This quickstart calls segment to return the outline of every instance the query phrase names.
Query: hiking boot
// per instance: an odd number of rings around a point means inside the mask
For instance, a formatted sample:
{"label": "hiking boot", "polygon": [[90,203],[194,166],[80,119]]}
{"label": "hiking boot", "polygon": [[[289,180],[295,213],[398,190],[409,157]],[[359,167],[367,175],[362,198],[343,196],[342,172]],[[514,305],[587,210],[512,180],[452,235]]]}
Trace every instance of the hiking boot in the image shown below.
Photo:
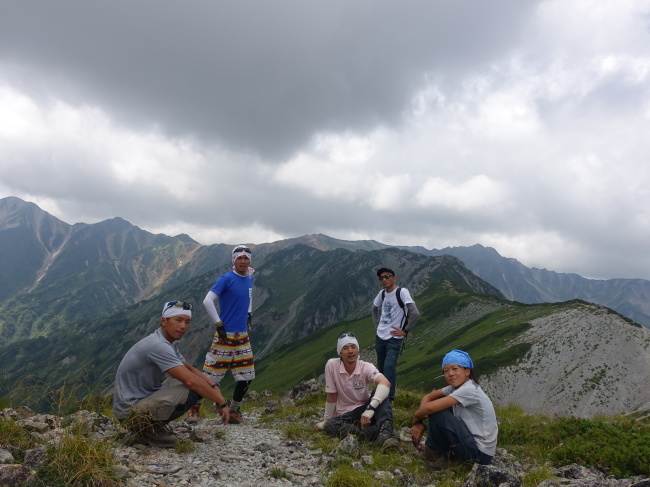
{"label": "hiking boot", "polygon": [[379,428],[379,432],[375,440],[375,445],[379,446],[383,450],[385,449],[398,448],[400,443],[399,439],[395,433],[393,427],[392,423],[389,421],[384,421]]}
{"label": "hiking boot", "polygon": [[432,449],[425,445],[424,449],[418,452],[419,456],[424,460],[430,464],[428,465],[434,469],[442,470],[453,467],[457,464],[456,460]]}
{"label": "hiking boot", "polygon": [[424,460],[431,462],[437,462],[441,460],[445,460],[446,456],[436,451],[425,445],[423,449],[419,451],[419,456]]}
{"label": "hiking boot", "polygon": [[200,416],[200,404],[195,404],[197,405],[192,406],[188,411],[186,422],[192,424],[197,423]]}
{"label": "hiking boot", "polygon": [[400,444],[400,440],[395,436],[391,436],[393,437],[389,437],[384,440],[381,446],[381,450],[398,449],[399,449]]}
{"label": "hiking boot", "polygon": [[230,411],[230,412],[229,424],[247,424],[244,420],[242,415],[240,411],[238,410]]}
{"label": "hiking boot", "polygon": [[144,441],[151,446],[162,448],[172,448],[176,447],[177,439],[175,436],[167,434],[165,430],[159,429],[161,430],[144,432],[140,435]]}

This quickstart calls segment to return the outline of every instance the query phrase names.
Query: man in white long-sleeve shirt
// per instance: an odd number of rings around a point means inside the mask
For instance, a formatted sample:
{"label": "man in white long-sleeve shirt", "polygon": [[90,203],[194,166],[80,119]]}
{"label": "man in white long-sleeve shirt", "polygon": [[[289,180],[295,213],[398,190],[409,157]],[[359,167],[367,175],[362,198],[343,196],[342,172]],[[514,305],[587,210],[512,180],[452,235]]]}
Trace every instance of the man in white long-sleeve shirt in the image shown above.
{"label": "man in white long-sleeve shirt", "polygon": [[[206,296],[203,302],[206,310],[216,325],[216,329],[210,349],[206,355],[203,372],[212,381],[220,383],[229,367],[236,382],[232,400],[230,402],[230,424],[245,424],[240,412],[241,403],[249,387],[250,383],[255,377],[254,360],[248,331],[252,329],[252,302],[253,270],[250,266],[251,260],[251,249],[244,244],[234,247],[232,254],[233,268],[218,278]],[[221,316],[216,310],[215,299],[219,300]]]}

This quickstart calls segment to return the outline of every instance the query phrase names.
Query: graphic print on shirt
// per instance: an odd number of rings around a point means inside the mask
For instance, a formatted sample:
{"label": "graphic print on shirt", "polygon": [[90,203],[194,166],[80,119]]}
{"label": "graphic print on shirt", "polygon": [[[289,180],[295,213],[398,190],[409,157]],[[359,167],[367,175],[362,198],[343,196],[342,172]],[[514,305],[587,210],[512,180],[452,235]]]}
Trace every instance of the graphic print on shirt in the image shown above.
{"label": "graphic print on shirt", "polygon": [[392,303],[388,302],[385,301],[382,308],[381,323],[388,324],[386,323],[391,323],[393,320],[392,312],[395,307],[394,307]]}
{"label": "graphic print on shirt", "polygon": [[354,389],[357,390],[363,390],[365,386],[364,382],[361,380],[355,380],[353,384]]}

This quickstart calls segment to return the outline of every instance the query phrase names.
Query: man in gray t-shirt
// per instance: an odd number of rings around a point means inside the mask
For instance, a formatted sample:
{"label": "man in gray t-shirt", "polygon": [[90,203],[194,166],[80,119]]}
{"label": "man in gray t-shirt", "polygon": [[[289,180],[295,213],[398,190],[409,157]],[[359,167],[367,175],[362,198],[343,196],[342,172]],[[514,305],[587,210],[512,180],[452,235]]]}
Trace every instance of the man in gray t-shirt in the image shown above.
{"label": "man in gray t-shirt", "polygon": [[170,301],[164,305],[159,329],[137,342],[126,354],[122,360],[116,373],[113,406],[115,416],[126,427],[138,433],[151,445],[163,447],[173,447],[176,442],[175,438],[164,434],[162,430],[167,423],[183,415],[202,397],[214,402],[220,415],[228,422],[229,410],[217,384],[206,378],[202,372],[190,365],[179,351],[176,341],[181,339],[190,327],[192,304],[181,301]]}

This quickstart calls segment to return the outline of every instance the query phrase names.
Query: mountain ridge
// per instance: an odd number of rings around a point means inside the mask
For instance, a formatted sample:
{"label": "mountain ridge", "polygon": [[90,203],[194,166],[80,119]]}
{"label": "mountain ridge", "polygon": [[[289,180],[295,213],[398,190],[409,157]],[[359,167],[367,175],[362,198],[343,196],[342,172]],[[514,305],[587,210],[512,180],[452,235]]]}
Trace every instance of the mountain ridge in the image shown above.
{"label": "mountain ridge", "polygon": [[[255,272],[253,345],[259,365],[259,384],[278,376],[290,388],[301,379],[322,373],[323,360],[332,356],[330,342],[320,340],[352,325],[370,355],[375,334],[370,317],[371,301],[380,289],[374,272],[385,265],[396,270],[399,284],[409,287],[423,316],[398,364],[402,384],[417,387],[423,370],[436,370],[444,350],[463,347],[478,358],[496,393],[519,403],[527,398],[513,395],[509,388],[525,390],[527,382],[539,383],[529,395],[540,404],[565,381],[593,387],[601,395],[582,393],[590,408],[566,405],[576,391],[564,390],[562,403],[569,414],[588,414],[600,398],[613,399],[599,388],[612,385],[607,366],[621,360],[621,345],[636,352],[610,371],[624,370],[622,384],[639,390],[631,365],[635,363],[641,378],[648,381],[650,331],[608,308],[576,299],[552,303],[525,303],[514,301],[468,266],[465,260],[480,267],[482,254],[487,254],[483,272],[498,272],[503,265],[517,268],[507,289],[529,292],[537,283],[524,266],[480,245],[443,251],[391,246],[372,241],[348,242],[317,234],[263,244],[251,244]],[[109,387],[114,370],[129,346],[158,327],[161,303],[171,298],[197,302],[193,325],[180,345],[188,361],[199,367],[215,328],[199,303],[218,275],[230,269],[230,244],[200,245],[187,236],[153,235],[118,217],[95,224],[67,225],[29,203],[4,199],[0,201],[0,252],[6,262],[13,259],[18,266],[0,267],[0,282],[13,282],[13,272],[22,265],[31,282],[0,301],[0,369],[6,382],[0,385],[0,397],[11,393],[8,388],[16,384],[21,395],[37,387],[61,388],[71,385],[87,392]],[[596,358],[566,349],[582,376],[565,376],[563,368],[552,369],[563,360],[543,360],[544,347],[537,347],[541,338],[531,333],[537,327],[553,338],[546,348],[570,335]],[[555,313],[555,322],[564,308],[575,309],[583,321],[564,330],[550,322],[542,325],[533,320]],[[301,361],[295,383],[286,383],[291,375],[276,364],[279,359],[293,364],[298,356]],[[549,389],[533,374],[542,362],[554,388]],[[544,289],[550,295],[585,283],[572,281]],[[628,338],[629,344],[605,337],[602,327]],[[601,320],[600,312],[614,319],[596,330],[593,323]],[[563,275],[545,275],[546,281],[562,280]],[[621,392],[626,407],[636,406]],[[626,281],[617,284],[623,288],[639,283]],[[42,354],[47,353],[47,367],[43,366]],[[44,394],[41,406],[46,407],[48,394]],[[630,289],[623,289],[626,299],[630,300]],[[645,399],[643,389],[634,400]],[[643,301],[644,294],[632,295]]]}
{"label": "mountain ridge", "polygon": [[[559,273],[545,269],[529,268],[512,258],[502,257],[495,249],[477,244],[467,247],[447,247],[443,249],[427,249],[421,246],[395,246],[381,243],[373,240],[347,241],[320,234],[313,234],[268,243],[250,244],[256,253],[255,260],[276,250],[298,244],[303,244],[326,251],[342,248],[349,250],[376,250],[394,247],[427,255],[452,255],[461,259],[468,269],[497,288],[509,299],[527,303],[564,301],[570,299],[581,299],[605,305],[626,315],[650,328],[650,281],[639,279],[620,279],[594,280],[570,273]],[[20,222],[16,221],[15,213],[32,213],[31,220],[25,226],[31,229],[32,235],[50,232],[48,238],[35,238],[39,242],[50,240],[60,248],[62,241],[72,229],[100,226],[108,227],[114,225],[124,232],[130,225],[135,233],[174,242],[186,252],[192,247],[196,247],[183,262],[177,261],[174,271],[163,275],[174,284],[228,263],[229,244],[200,245],[185,234],[172,237],[160,234],[155,236],[132,225],[119,217],[91,225],[82,223],[72,225],[62,222],[33,204],[14,197],[0,199],[0,233],[3,242],[7,240],[6,230],[13,223],[13,227],[20,227]],[[39,281],[35,279],[34,263],[25,266],[28,272],[16,272],[21,260],[8,262],[5,256],[6,269],[12,269],[11,278],[7,278],[8,271],[0,272],[0,300],[18,291],[19,286],[32,290],[38,285]],[[52,254],[52,247],[43,245],[43,249],[50,252],[49,260],[43,257],[44,250],[31,252],[33,262],[41,256],[38,269],[51,269],[47,266],[59,256]],[[34,248],[35,244],[28,236],[23,237],[24,248]],[[0,250],[2,255],[10,255],[12,251],[2,244]],[[32,287],[25,286],[26,275],[32,276]],[[163,288],[167,285],[159,281],[151,290]],[[150,290],[145,287],[138,296],[151,295]],[[14,242],[14,249],[20,246]],[[39,219],[47,224],[39,224]]]}

